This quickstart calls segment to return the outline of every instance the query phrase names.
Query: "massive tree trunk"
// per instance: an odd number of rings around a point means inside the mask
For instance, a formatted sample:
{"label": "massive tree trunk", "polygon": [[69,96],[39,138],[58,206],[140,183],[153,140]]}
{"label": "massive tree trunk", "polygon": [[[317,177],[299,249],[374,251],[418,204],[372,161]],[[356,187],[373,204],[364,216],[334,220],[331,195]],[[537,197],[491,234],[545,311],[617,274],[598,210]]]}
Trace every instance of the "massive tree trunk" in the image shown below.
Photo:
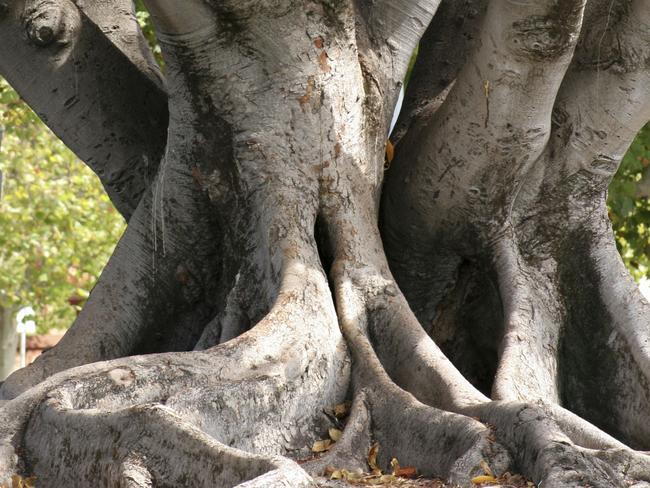
{"label": "massive tree trunk", "polygon": [[[130,1],[11,0],[0,5],[0,71],[55,130],[98,174],[129,224],[87,304],[60,344],[1,385],[0,482],[15,474],[36,476],[42,486],[247,486],[310,486],[325,467],[363,468],[368,447],[378,441],[382,468],[393,457],[425,474],[465,485],[488,464],[496,472],[517,471],[546,487],[650,487],[650,391],[650,310],[617,255],[605,207],[607,185],[629,143],[650,115],[650,11],[645,0],[444,0],[407,0],[147,1],[166,62],[164,89],[134,23]],[[323,412],[348,399],[353,407],[342,438],[320,459],[296,465],[332,424]],[[384,168],[388,126],[412,53],[423,37],[395,136],[396,158]]]}

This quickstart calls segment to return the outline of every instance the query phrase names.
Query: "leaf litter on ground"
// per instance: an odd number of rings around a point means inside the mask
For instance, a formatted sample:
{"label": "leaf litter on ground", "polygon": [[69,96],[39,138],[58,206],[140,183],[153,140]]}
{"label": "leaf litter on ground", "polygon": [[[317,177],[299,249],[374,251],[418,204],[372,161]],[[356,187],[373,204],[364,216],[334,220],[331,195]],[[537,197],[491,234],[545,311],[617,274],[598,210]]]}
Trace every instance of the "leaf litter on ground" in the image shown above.
{"label": "leaf litter on ground", "polygon": [[[397,458],[392,458],[390,464],[390,473],[384,473],[379,467],[377,461],[379,450],[379,443],[374,443],[370,448],[367,454],[368,471],[356,470],[348,470],[342,467],[328,466],[325,470],[324,476],[316,477],[317,485],[323,487],[368,486],[375,486],[409,488],[461,488],[457,485],[450,484],[440,479],[425,478],[418,475],[416,468],[412,466],[401,466]],[[345,402],[326,409],[325,413],[332,419],[336,426],[328,429],[329,438],[315,441],[312,446],[312,459],[318,457],[335,446],[336,442],[340,440],[343,434],[344,420],[349,414],[351,406],[350,402]],[[534,488],[534,484],[521,476],[507,472],[497,477],[484,459],[479,464],[484,473],[476,476],[471,479],[472,486],[479,488],[483,487],[502,488]]]}

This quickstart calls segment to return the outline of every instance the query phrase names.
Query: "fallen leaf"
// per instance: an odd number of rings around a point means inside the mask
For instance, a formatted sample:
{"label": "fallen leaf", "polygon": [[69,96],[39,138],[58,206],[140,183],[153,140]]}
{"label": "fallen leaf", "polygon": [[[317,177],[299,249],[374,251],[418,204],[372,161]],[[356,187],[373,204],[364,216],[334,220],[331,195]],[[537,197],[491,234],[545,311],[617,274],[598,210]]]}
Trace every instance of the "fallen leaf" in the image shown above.
{"label": "fallen leaf", "polygon": [[385,152],[388,163],[391,163],[394,158],[394,146],[390,140],[389,139],[386,141],[386,145]]}
{"label": "fallen leaf", "polygon": [[319,56],[318,59],[319,64],[321,71],[326,72],[326,73],[331,71],[331,68],[328,62],[328,55],[326,51],[322,51]]}
{"label": "fallen leaf", "polygon": [[481,475],[473,478],[471,480],[472,483],[477,485],[481,484],[490,483],[496,483],[499,481],[493,476],[485,475]]}
{"label": "fallen leaf", "polygon": [[395,470],[393,474],[398,477],[407,478],[413,478],[417,476],[417,471],[415,467],[409,466],[405,466],[407,467],[402,467],[396,470]]}
{"label": "fallen leaf", "polygon": [[351,404],[349,403],[351,402],[345,402],[335,406],[333,410],[334,414],[337,418],[341,418],[346,417],[349,413]]}
{"label": "fallen leaf", "polygon": [[325,440],[321,440],[315,441],[312,447],[312,452],[317,452],[315,453],[324,452],[330,449],[332,445],[332,441],[329,439],[323,439]]}
{"label": "fallen leaf", "polygon": [[336,470],[332,472],[330,476],[330,479],[336,480],[337,479],[341,479],[343,478],[343,474],[341,470]]}
{"label": "fallen leaf", "polygon": [[298,99],[301,106],[304,110],[306,106],[310,101],[315,86],[314,77],[310,75],[307,80],[307,84],[305,94]]}
{"label": "fallen leaf", "polygon": [[334,428],[330,428],[328,432],[330,437],[332,441],[337,442],[339,441],[342,436],[342,431],[338,429]]}
{"label": "fallen leaf", "polygon": [[379,448],[379,444],[375,442],[371,447],[368,454],[368,459],[367,459],[370,469],[374,471],[379,469],[377,465],[377,456]]}

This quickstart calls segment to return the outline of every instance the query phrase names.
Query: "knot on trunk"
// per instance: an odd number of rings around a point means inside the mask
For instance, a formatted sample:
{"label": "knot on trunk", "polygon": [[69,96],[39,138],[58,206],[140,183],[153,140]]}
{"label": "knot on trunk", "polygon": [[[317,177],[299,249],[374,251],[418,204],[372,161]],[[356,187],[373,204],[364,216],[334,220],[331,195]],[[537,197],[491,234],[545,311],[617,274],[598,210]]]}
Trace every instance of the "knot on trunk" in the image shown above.
{"label": "knot on trunk", "polygon": [[[66,44],[68,35],[72,30],[71,21],[71,13],[77,9],[66,0],[57,1],[53,0],[31,0],[26,3],[23,18],[23,24],[25,28],[28,39],[37,46],[44,47],[57,42]],[[0,5],[0,14],[3,11]]]}
{"label": "knot on trunk", "polygon": [[547,15],[539,16],[534,15],[520,20],[513,23],[510,41],[513,51],[531,59],[535,61],[553,61],[570,52],[575,46],[579,35],[584,4],[579,1],[574,1],[557,4],[553,6]]}

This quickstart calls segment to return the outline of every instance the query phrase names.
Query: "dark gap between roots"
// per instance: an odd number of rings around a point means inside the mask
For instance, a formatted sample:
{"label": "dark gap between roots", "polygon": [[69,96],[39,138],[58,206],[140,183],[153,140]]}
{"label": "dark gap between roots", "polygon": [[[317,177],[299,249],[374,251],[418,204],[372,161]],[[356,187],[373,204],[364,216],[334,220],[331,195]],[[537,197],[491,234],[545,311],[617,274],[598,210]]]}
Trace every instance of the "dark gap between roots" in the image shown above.
{"label": "dark gap between roots", "polygon": [[445,354],[466,378],[485,395],[489,397],[497,368],[499,347],[503,334],[503,306],[498,289],[484,266],[474,261],[464,260],[459,267],[456,282],[451,290],[445,295],[436,308],[434,319],[424,328]]}

